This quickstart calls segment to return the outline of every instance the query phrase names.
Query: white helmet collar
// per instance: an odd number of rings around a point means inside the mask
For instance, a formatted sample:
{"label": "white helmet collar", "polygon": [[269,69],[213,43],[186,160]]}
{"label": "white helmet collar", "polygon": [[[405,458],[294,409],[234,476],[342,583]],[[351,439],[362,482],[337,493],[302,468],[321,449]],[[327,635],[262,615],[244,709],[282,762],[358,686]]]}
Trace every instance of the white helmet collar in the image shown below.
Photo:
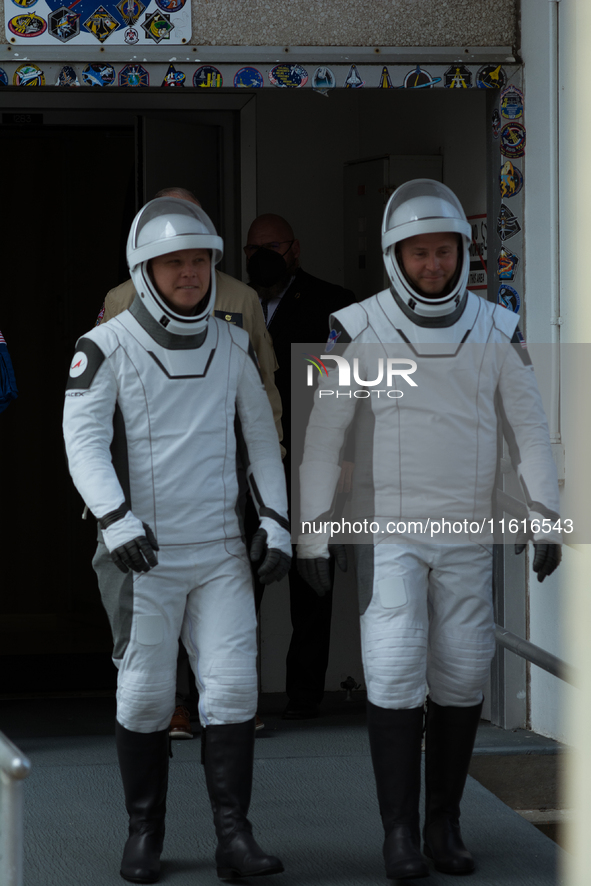
{"label": "white helmet collar", "polygon": [[[454,311],[462,298],[468,282],[470,255],[471,229],[459,200],[451,190],[441,183],[430,179],[415,179],[400,186],[391,197],[385,209],[382,226],[382,248],[385,266],[392,285],[403,302],[418,315],[426,317],[444,316]],[[396,252],[396,245],[404,240],[415,235],[453,232],[461,235],[462,245],[458,259],[458,268],[449,291],[437,298],[431,298],[415,288],[400,265]]]}
{"label": "white helmet collar", "polygon": [[[188,201],[172,197],[162,197],[149,202],[142,208],[133,221],[127,242],[127,261],[136,292],[153,318],[170,333],[181,335],[194,335],[205,328],[215,302],[216,289],[215,280],[215,267],[223,256],[223,240],[219,237],[211,220],[201,207]],[[207,294],[197,307],[197,313],[190,316],[177,313],[158,291],[148,272],[148,262],[156,257],[180,250],[195,249],[209,249],[212,255],[210,287]]]}

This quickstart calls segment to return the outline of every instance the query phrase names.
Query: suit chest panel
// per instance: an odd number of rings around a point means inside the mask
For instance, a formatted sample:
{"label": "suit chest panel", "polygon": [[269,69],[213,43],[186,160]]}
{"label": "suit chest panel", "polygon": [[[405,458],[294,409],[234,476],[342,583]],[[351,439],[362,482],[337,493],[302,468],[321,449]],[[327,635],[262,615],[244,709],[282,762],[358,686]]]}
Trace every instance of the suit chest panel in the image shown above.
{"label": "suit chest panel", "polygon": [[150,339],[146,344],[128,336],[111,359],[119,387],[118,401],[124,417],[129,445],[135,441],[146,443],[148,435],[153,452],[173,446],[176,450],[185,443],[191,446],[199,436],[224,432],[229,420],[233,420],[239,371],[230,343],[229,335],[209,336],[200,348],[174,351],[163,348]]}

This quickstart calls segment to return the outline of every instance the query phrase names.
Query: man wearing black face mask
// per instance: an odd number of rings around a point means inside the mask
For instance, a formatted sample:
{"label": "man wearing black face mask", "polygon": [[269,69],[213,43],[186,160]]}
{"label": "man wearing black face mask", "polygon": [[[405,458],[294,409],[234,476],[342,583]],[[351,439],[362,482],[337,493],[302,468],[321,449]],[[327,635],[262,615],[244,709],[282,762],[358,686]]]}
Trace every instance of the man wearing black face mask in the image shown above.
{"label": "man wearing black face mask", "polygon": [[[281,396],[283,411],[284,443],[287,453],[284,461],[289,499],[291,491],[291,345],[298,342],[311,343],[326,342],[329,330],[328,319],[331,313],[356,301],[353,292],[310,275],[300,268],[300,244],[288,222],[278,214],[264,214],[255,219],[250,228],[244,248],[250,285],[258,293],[279,365],[274,380]],[[325,675],[328,662],[332,597],[330,592],[319,598],[302,579],[295,568],[289,573],[290,591],[290,607],[293,632],[287,659],[286,689],[289,702],[283,715],[285,719],[304,719],[316,717],[323,696]],[[255,583],[257,610],[261,602],[263,587]]]}

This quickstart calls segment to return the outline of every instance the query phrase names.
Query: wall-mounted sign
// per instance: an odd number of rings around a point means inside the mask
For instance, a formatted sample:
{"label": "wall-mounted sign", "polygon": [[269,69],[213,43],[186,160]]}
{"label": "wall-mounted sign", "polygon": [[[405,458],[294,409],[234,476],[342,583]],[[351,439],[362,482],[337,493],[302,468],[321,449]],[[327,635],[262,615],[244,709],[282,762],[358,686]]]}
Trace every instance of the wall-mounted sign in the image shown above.
{"label": "wall-mounted sign", "polygon": [[161,44],[168,45],[189,43],[191,37],[191,4],[186,0],[110,0],[79,0],[75,3],[66,3],[62,0],[34,0],[34,11],[27,9],[27,0],[6,0],[4,5],[6,38],[9,43],[35,45],[83,44],[98,47],[105,46],[142,44],[147,45]]}

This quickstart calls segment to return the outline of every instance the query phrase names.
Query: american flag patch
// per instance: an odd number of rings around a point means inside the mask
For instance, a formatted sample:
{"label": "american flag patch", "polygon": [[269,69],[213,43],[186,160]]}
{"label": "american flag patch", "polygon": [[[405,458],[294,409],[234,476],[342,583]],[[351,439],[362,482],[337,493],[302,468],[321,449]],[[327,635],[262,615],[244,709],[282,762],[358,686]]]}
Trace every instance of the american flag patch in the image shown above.
{"label": "american flag patch", "polygon": [[6,344],[6,342],[0,330],[0,344]]}
{"label": "american flag patch", "polygon": [[105,313],[105,303],[104,301],[101,309],[98,315],[95,325],[96,326],[98,327],[101,323]]}
{"label": "american flag patch", "polygon": [[527,344],[521,331],[517,328],[515,333],[517,340],[520,344],[523,349],[527,350]]}

